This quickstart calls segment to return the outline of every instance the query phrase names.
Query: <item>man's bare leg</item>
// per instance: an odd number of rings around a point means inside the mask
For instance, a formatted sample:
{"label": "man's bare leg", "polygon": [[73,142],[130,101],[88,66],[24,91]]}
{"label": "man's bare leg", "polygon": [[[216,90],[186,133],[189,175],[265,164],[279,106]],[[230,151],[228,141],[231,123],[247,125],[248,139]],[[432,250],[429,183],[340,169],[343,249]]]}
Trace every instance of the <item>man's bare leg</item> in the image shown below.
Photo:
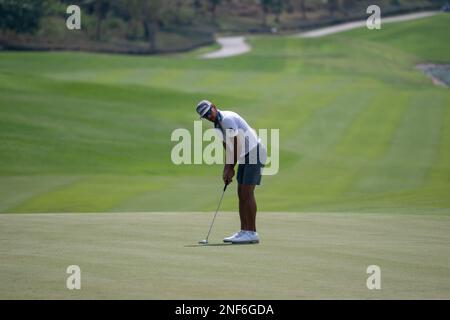
{"label": "man's bare leg", "polygon": [[255,185],[248,185],[238,184],[239,207],[239,211],[241,223],[241,230],[256,231],[256,217],[257,207],[255,198],[254,193]]}
{"label": "man's bare leg", "polygon": [[244,201],[242,200],[243,198],[243,193],[241,189],[242,185],[240,184],[238,184],[238,189],[239,207],[239,213],[241,226],[240,229],[242,230],[246,230],[246,221],[244,213],[245,211]]}

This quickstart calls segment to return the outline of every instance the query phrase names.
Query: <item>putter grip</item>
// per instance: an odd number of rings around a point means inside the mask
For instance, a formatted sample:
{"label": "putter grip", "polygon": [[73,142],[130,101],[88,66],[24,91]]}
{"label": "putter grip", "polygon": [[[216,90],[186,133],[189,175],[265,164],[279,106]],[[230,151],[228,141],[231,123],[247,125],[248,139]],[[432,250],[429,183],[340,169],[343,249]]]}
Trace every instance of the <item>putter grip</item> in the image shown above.
{"label": "putter grip", "polygon": [[226,189],[229,183],[225,183],[225,185],[223,191],[225,192]]}

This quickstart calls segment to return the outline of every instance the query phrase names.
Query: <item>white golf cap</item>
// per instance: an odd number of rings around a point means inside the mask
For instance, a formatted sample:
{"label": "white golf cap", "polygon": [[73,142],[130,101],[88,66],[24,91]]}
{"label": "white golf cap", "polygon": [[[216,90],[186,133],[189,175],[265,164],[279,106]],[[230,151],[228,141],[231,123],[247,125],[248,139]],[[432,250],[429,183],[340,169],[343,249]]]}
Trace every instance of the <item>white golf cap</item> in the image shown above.
{"label": "white golf cap", "polygon": [[210,101],[206,100],[202,100],[202,101],[198,103],[196,110],[197,112],[200,116],[200,118],[203,118],[206,113],[211,109],[212,104]]}

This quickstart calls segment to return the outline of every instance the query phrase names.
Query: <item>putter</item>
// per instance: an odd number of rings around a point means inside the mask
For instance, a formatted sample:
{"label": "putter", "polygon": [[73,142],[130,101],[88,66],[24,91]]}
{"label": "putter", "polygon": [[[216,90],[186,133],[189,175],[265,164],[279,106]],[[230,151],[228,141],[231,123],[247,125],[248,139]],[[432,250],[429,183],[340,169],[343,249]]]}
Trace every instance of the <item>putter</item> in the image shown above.
{"label": "putter", "polygon": [[220,200],[215,213],[211,224],[206,238],[203,240],[199,241],[199,244],[203,244],[204,245],[208,244],[208,241],[211,230],[215,220],[217,214],[221,204],[223,198],[227,187],[228,185],[228,183],[224,185],[223,191]]}

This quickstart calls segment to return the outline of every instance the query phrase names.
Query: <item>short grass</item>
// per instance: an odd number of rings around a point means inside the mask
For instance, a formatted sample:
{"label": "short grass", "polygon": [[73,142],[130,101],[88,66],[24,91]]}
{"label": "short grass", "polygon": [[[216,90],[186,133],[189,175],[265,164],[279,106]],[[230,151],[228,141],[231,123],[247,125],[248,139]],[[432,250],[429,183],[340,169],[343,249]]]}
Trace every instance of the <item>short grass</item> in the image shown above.
{"label": "short grass", "polygon": [[[0,256],[0,299],[450,299],[450,286],[448,246],[450,239],[448,230],[449,216],[426,213],[419,215],[340,213],[260,213],[259,218],[259,231],[262,237],[259,245],[223,245],[222,237],[230,234],[237,229],[237,213],[221,212],[210,237],[210,246],[197,245],[197,241],[204,239],[211,217],[202,213],[163,212],[163,213],[48,214],[0,215]],[[67,269],[68,265],[78,265],[81,270],[81,290],[66,289]],[[381,268],[381,290],[368,290],[367,285],[367,266],[376,265]]]}
{"label": "short grass", "polygon": [[[216,193],[221,187],[221,167],[204,165],[174,165],[170,159],[170,152],[175,143],[170,141],[171,132],[178,127],[193,130],[194,106],[201,98],[209,98],[222,108],[234,110],[243,115],[256,128],[280,128],[280,172],[274,176],[265,176],[257,193],[260,209],[266,211],[336,211],[421,213],[425,211],[450,213],[450,90],[433,86],[427,77],[413,67],[419,62],[449,62],[450,40],[448,29],[450,15],[443,15],[404,23],[384,25],[382,30],[361,29],[318,39],[303,39],[271,36],[250,38],[253,52],[239,57],[217,60],[199,60],[198,52],[155,57],[125,56],[62,52],[0,52],[0,212],[99,212],[122,211],[205,211],[213,206]],[[231,197],[224,202],[224,209],[236,210],[236,201]]]}
{"label": "short grass", "polygon": [[[152,299],[281,299],[324,298],[449,299],[450,157],[450,90],[437,87],[414,66],[420,62],[450,62],[449,14],[430,18],[385,26],[381,31],[357,30],[324,38],[303,40],[290,37],[251,37],[252,53],[222,60],[199,60],[198,54],[214,48],[206,48],[193,53],[154,57],[138,57],[62,52],[54,53],[0,52],[0,213],[0,257],[0,299],[89,299],[93,298]],[[196,246],[204,237],[221,191],[221,166],[194,165],[174,166],[170,160],[172,129],[183,128],[193,130],[194,106],[202,98],[210,98],[221,107],[239,112],[256,128],[280,128],[280,172],[275,176],[263,176],[263,185],[257,189],[258,227],[263,242],[254,246],[221,246],[221,239],[238,229],[236,194],[232,187],[227,191],[221,212],[211,235],[211,246]],[[82,272],[82,291],[69,291],[65,286],[67,265],[80,265]],[[366,286],[368,265],[379,265],[382,272],[382,290],[370,292]]]}

